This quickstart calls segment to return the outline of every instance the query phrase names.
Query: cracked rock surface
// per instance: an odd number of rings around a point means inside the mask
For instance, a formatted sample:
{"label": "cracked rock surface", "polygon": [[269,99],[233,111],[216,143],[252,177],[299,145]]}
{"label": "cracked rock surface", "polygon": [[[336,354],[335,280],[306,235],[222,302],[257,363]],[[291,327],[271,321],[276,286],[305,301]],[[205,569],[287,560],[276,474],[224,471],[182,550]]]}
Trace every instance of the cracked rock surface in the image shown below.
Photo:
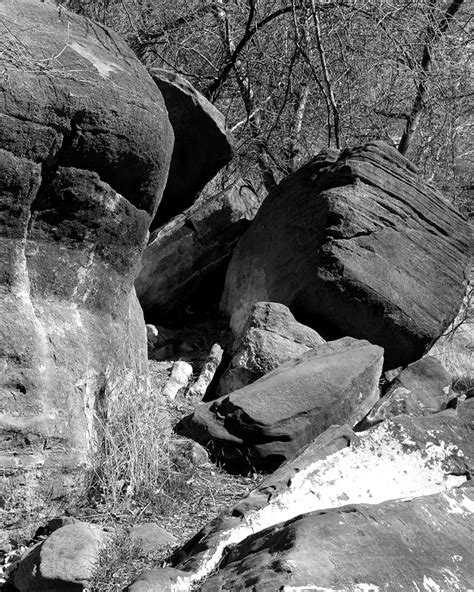
{"label": "cracked rock surface", "polygon": [[297,320],[313,328],[328,340],[348,335],[385,347],[385,369],[404,366],[420,358],[453,320],[463,298],[465,275],[469,259],[470,235],[467,222],[435,189],[421,179],[412,165],[394,149],[379,141],[343,151],[330,150],[321,154],[278,185],[265,200],[250,228],[239,242],[229,266],[221,307],[230,316],[234,334],[239,334],[254,303],[258,301],[279,302],[289,307]]}
{"label": "cracked rock surface", "polygon": [[149,225],[162,194],[171,156],[173,137],[161,93],[131,51],[118,37],[106,28],[51,5],[25,0],[8,0],[0,4],[0,23],[2,27],[2,62],[0,68],[0,327],[0,391],[3,404],[0,417],[0,458],[9,486],[22,485],[16,490],[25,508],[46,496],[59,497],[75,482],[74,472],[85,462],[95,434],[94,416],[105,396],[117,396],[146,373],[147,358],[144,320],[133,287]]}

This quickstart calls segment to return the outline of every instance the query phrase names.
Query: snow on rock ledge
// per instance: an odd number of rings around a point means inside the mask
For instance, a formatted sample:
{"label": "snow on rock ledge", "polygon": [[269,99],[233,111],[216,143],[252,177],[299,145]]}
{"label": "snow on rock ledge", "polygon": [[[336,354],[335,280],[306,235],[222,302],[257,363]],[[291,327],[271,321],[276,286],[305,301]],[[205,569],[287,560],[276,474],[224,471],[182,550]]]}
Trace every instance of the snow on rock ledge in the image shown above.
{"label": "snow on rock ledge", "polygon": [[[416,498],[439,494],[460,486],[472,475],[474,466],[473,405],[465,403],[458,412],[446,411],[430,416],[412,418],[404,416],[377,426],[358,438],[348,427],[333,427],[313,442],[294,460],[282,466],[244,500],[202,530],[174,558],[176,567],[189,573],[189,577],[178,579],[175,590],[189,590],[192,586],[210,576],[218,566],[232,561],[228,556],[232,548],[255,534],[306,513],[343,507],[349,504],[371,504],[376,512],[384,512],[381,505],[389,501]],[[457,493],[453,492],[444,498],[453,511],[459,511]],[[470,519],[474,504],[466,502],[463,507],[464,519]],[[423,528],[429,530],[430,526],[427,522]],[[279,558],[278,545],[274,550]],[[308,548],[315,547],[308,541]]]}

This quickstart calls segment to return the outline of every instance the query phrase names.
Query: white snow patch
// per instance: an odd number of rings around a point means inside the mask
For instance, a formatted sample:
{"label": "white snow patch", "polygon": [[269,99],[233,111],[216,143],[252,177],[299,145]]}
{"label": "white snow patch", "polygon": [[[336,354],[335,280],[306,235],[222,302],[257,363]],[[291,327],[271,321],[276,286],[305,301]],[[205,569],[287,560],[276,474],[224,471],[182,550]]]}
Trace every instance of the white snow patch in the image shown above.
{"label": "white snow patch", "polygon": [[428,592],[443,592],[443,591],[437,583],[431,578],[427,576],[424,576],[423,581],[423,585],[424,589]]}
{"label": "white snow patch", "polygon": [[73,42],[68,44],[70,48],[90,62],[92,63],[102,77],[107,78],[111,72],[115,72],[123,70],[119,65],[107,60],[100,59],[88,48],[76,42]]}
{"label": "white snow patch", "polygon": [[[174,592],[185,592],[216,569],[227,548],[266,528],[306,513],[354,504],[378,504],[390,500],[419,497],[439,493],[460,485],[467,480],[465,476],[446,475],[442,464],[449,455],[462,453],[453,445],[444,442],[430,443],[421,451],[403,430],[394,437],[390,430],[390,424],[384,424],[362,436],[359,443],[343,449],[324,459],[316,461],[294,476],[289,487],[266,506],[246,516],[242,524],[228,531],[222,532],[219,543],[204,555],[200,568],[188,577],[178,579]],[[433,592],[440,590],[436,583],[425,575],[424,586],[426,591]],[[378,588],[352,588],[358,592],[377,592]],[[356,584],[360,586],[373,586],[370,584]]]}
{"label": "white snow patch", "polygon": [[[347,589],[336,589],[324,587],[313,585],[307,585],[305,586],[284,586],[281,592],[304,592],[308,591],[325,592],[347,592]],[[376,585],[363,583],[359,583],[351,587],[351,592],[379,592],[380,588]]]}

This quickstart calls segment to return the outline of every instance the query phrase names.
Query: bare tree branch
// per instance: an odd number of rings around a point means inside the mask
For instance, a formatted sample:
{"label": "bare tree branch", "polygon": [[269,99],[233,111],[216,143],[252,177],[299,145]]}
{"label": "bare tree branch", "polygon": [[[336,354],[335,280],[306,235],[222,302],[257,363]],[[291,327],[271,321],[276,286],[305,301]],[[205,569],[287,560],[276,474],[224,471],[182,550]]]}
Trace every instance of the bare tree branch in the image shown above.
{"label": "bare tree branch", "polygon": [[414,102],[398,147],[399,152],[405,156],[410,146],[412,139],[418,128],[427,102],[429,83],[428,76],[431,69],[433,59],[432,54],[434,44],[446,31],[451,21],[459,10],[465,0],[453,0],[441,18],[437,20],[435,14],[436,4],[436,0],[430,0],[430,13],[429,18],[430,22],[425,33],[425,38],[421,63],[420,68],[420,76],[415,97]]}

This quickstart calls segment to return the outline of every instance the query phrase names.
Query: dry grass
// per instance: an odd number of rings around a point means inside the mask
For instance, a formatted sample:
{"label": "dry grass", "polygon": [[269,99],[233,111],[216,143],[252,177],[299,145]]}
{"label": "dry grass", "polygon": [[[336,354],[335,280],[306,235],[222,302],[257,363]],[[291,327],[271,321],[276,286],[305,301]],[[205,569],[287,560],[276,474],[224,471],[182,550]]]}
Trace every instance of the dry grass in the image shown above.
{"label": "dry grass", "polygon": [[118,528],[117,534],[101,554],[90,588],[91,592],[118,592],[144,569],[163,566],[172,549],[166,547],[144,556],[137,545],[132,543],[126,533],[129,526],[154,521],[175,537],[179,546],[222,511],[246,495],[257,483],[259,476],[253,475],[245,477],[226,473],[211,462],[195,464],[190,453],[193,445],[190,440],[175,435],[170,428],[168,417],[174,423],[198,404],[185,395],[179,395],[175,401],[162,402],[160,391],[168,376],[165,370],[160,377],[154,373],[155,383],[149,392],[139,386],[130,390],[129,395],[113,401],[112,410],[106,419],[101,419],[102,445],[93,460],[80,506],[75,514],[78,518]]}
{"label": "dry grass", "polygon": [[130,540],[125,529],[119,529],[114,536],[109,544],[102,548],[95,572],[88,586],[88,592],[112,592],[123,590],[124,584],[134,580],[144,569],[161,567],[165,565],[164,558],[171,553],[171,546],[161,547],[152,552],[142,553],[140,542]]}

